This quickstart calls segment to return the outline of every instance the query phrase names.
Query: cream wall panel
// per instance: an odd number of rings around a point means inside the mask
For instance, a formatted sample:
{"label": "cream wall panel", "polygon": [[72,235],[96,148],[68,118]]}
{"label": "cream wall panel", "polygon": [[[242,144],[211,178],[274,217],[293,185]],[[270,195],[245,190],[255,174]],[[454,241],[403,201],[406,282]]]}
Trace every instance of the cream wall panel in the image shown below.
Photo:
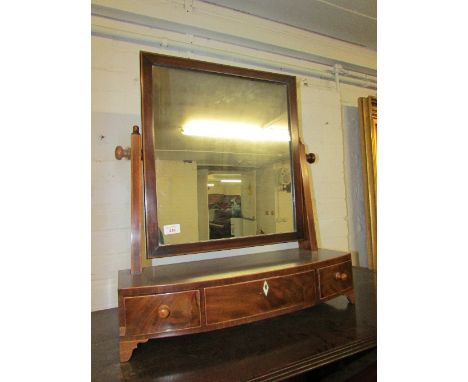
{"label": "cream wall panel", "polygon": [[[327,163],[327,167],[335,167],[336,171],[340,171],[343,169],[344,157],[343,148],[342,146],[334,145],[326,146],[328,145],[321,145],[321,150],[319,155],[316,159],[316,163],[321,162]],[[337,135],[337,141],[342,141],[342,132],[341,134]]]}
{"label": "cream wall panel", "polygon": [[120,228],[122,229],[102,230],[95,231],[91,233],[91,237],[92,241],[91,248],[93,255],[93,257],[112,254],[127,253],[129,258],[130,250],[130,228]]}
{"label": "cream wall panel", "polygon": [[[343,184],[334,180],[328,181],[321,179],[320,183],[314,183],[314,199],[319,200],[323,198],[337,199],[342,198],[343,194]],[[336,176],[332,177],[336,179]]]}
{"label": "cream wall panel", "polygon": [[[317,160],[311,169],[312,176],[316,184],[324,182],[330,182],[337,181],[337,177],[338,178],[344,177],[344,163],[327,163],[322,160]],[[342,185],[340,182],[340,186],[343,192],[345,191],[344,181]],[[316,152],[318,150],[310,149],[308,150],[312,152]],[[341,195],[345,198],[345,192]]]}
{"label": "cream wall panel", "polygon": [[[92,204],[93,208],[96,204],[108,203],[112,203],[114,205],[121,205],[127,202],[130,198],[130,185],[126,182],[119,182],[115,180],[108,183],[103,183],[99,186],[92,185],[92,193],[91,191]],[[129,187],[125,187],[127,183]]]}
{"label": "cream wall panel", "polygon": [[132,114],[140,109],[140,100],[139,102],[140,92],[127,92],[121,91],[117,92],[111,91],[94,91],[92,96],[92,100],[93,104],[92,111],[96,111],[112,113],[112,111],[118,110],[124,114]]}
{"label": "cream wall panel", "polygon": [[114,92],[140,92],[140,80],[138,74],[126,71],[118,71],[96,68],[92,68],[92,90],[98,90],[96,91],[104,90]]}
{"label": "cream wall panel", "polygon": [[[337,250],[347,251],[349,250],[348,245],[349,247],[348,237],[342,236],[330,236],[322,235],[321,238],[321,247],[326,248],[331,248]],[[355,258],[352,257],[353,262],[353,266],[355,263]]]}
{"label": "cream wall panel", "polygon": [[126,102],[125,104],[126,95],[124,92],[102,91],[94,90],[92,94],[92,111],[96,111],[107,112],[111,113],[113,109],[114,110],[126,110]]}
{"label": "cream wall panel", "polygon": [[126,160],[118,161],[114,158],[114,160],[104,161],[96,161],[92,169],[92,176],[96,181],[92,183],[98,187],[111,183],[115,183],[117,185],[123,182],[127,185],[131,184],[130,183],[130,178],[129,174],[125,171],[120,171],[124,165],[126,170],[130,162]]}
{"label": "cream wall panel", "polygon": [[128,202],[130,197],[130,174],[126,163],[122,163],[114,159],[114,162],[93,162],[91,172],[91,187],[92,205],[113,203],[122,204]]}
{"label": "cream wall panel", "polygon": [[331,58],[342,61],[351,62],[356,65],[376,68],[376,56],[374,51],[296,28],[272,22],[268,20],[230,10],[226,8],[216,6],[203,2],[193,1],[193,6],[188,10],[181,1],[159,0],[149,2],[144,0],[93,0],[93,4],[112,8],[132,13],[169,21],[185,26],[200,28],[205,30],[234,36],[272,45]]}
{"label": "cream wall panel", "polygon": [[[331,214],[330,217],[320,219],[321,228],[325,232],[333,232],[334,236],[341,237],[346,237],[348,234],[348,223],[346,219],[340,216],[335,218]],[[348,250],[345,247],[344,250]]]}
{"label": "cream wall panel", "polygon": [[124,203],[96,203],[91,206],[93,210],[91,227],[92,231],[128,228],[130,219],[130,203],[128,201]]}
{"label": "cream wall panel", "polygon": [[92,112],[101,112],[127,114],[140,114],[140,86],[139,63],[139,55],[140,47],[133,44],[117,42],[111,40],[92,37],[92,68],[91,72],[92,80]]}
{"label": "cream wall panel", "polygon": [[[346,194],[344,178],[343,135],[341,117],[341,103],[339,90],[329,88],[319,88],[303,85],[299,89],[300,93],[302,132],[307,151],[317,153],[317,161],[310,167],[312,176],[311,184],[316,223],[317,237],[319,246],[326,248],[348,250],[348,232]],[[327,187],[333,183],[333,191],[329,193]],[[330,223],[332,219],[336,224]]]}
{"label": "cream wall panel", "polygon": [[97,273],[92,273],[92,281],[104,280],[109,278],[114,279],[114,274],[123,269],[128,269],[130,266],[130,259],[127,252],[122,252],[116,256],[116,252],[109,254],[105,254],[98,256],[94,256],[91,263],[92,269],[97,269],[104,270]]}
{"label": "cream wall panel", "polygon": [[372,89],[364,88],[350,85],[346,84],[340,84],[341,102],[343,106],[351,106],[358,107],[358,98],[360,97],[377,96],[377,91]]}
{"label": "cream wall panel", "polygon": [[[118,305],[116,292],[118,285],[117,277],[113,277],[100,280],[93,280],[91,285],[92,289],[91,302],[91,310],[94,311],[98,310],[114,308]],[[114,293],[110,293],[110,291],[115,291]]]}
{"label": "cream wall panel", "polygon": [[330,229],[324,231],[327,227],[322,227],[321,223],[323,219],[332,219],[330,218],[339,219],[347,219],[347,208],[346,204],[345,191],[343,186],[343,198],[322,198],[316,200],[316,212],[319,218],[320,229],[323,234],[331,234],[331,232],[335,233],[332,227],[328,227]]}
{"label": "cream wall panel", "polygon": [[[106,90],[106,86],[115,86],[106,81],[101,81],[92,88],[92,99],[93,105],[91,123],[91,153],[92,157],[91,180],[92,205],[91,224],[92,236],[91,255],[92,279],[92,309],[96,310],[109,308],[117,306],[117,275],[119,269],[129,269],[130,262],[130,161],[125,160],[117,161],[114,156],[115,146],[120,145],[125,147],[130,145],[130,134],[132,125],[139,124],[140,114],[123,114],[121,108],[107,106],[100,109],[107,109],[111,112],[99,112],[96,101],[96,87]],[[111,98],[102,101],[112,105]],[[109,41],[111,47],[117,45]],[[99,55],[93,55],[93,60]],[[100,76],[93,76],[94,80]],[[136,100],[139,104],[139,95]]]}
{"label": "cream wall panel", "polygon": [[[334,149],[343,147],[343,133],[341,130],[329,125],[326,121],[321,123],[315,119],[317,114],[327,113],[327,111],[318,111],[315,113],[304,114],[303,117],[307,120],[314,120],[314,127],[313,138],[311,141],[309,138],[312,147],[316,147],[321,149],[320,152],[317,152],[318,155],[326,155],[326,150]],[[303,126],[304,134],[309,134],[307,133],[308,127],[306,122]],[[304,138],[307,141],[306,135]],[[310,151],[313,148],[309,148]]]}
{"label": "cream wall panel", "polygon": [[119,41],[115,41],[110,39],[100,38],[93,36],[91,43],[91,55],[92,61],[91,65],[92,69],[101,69],[109,71],[122,71],[126,72],[139,73],[139,61],[135,62],[135,54],[138,54],[140,46],[129,43],[123,43]]}
{"label": "cream wall panel", "polygon": [[[92,160],[96,162],[115,162],[115,148],[118,144],[124,147],[130,147],[130,140],[131,126],[140,124],[139,116],[129,115],[125,115],[117,113],[103,113],[93,112],[91,123],[91,150]],[[120,167],[126,169],[127,173],[130,171],[130,161],[122,159]]]}

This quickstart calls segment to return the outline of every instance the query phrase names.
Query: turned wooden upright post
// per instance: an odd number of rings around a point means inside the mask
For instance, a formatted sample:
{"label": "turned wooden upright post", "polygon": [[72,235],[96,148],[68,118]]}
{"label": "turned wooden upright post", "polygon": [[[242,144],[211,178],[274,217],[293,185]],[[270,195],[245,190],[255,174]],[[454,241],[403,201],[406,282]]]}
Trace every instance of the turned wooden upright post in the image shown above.
{"label": "turned wooden upright post", "polygon": [[304,234],[304,239],[299,241],[299,247],[303,249],[309,249],[315,251],[318,249],[315,227],[313,216],[313,209],[310,185],[309,163],[313,163],[315,160],[315,155],[311,153],[307,154],[306,155],[304,143],[299,142],[299,151],[301,174],[302,183],[301,181],[303,198]]}
{"label": "turned wooden upright post", "polygon": [[134,274],[141,273],[142,269],[141,254],[141,218],[142,212],[141,208],[142,204],[141,193],[142,195],[141,183],[141,168],[142,164],[141,151],[141,137],[138,126],[133,126],[133,131],[131,137],[131,208],[131,273]]}

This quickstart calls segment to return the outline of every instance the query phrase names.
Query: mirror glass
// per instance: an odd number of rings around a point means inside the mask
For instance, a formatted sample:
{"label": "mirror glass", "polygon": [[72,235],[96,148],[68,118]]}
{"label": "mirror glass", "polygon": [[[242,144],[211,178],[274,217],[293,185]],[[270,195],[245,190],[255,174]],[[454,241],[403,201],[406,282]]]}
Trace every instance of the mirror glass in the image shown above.
{"label": "mirror glass", "polygon": [[154,151],[155,157],[157,214],[159,245],[176,244],[291,232],[295,232],[294,194],[292,178],[291,153],[291,135],[289,126],[287,85],[277,82],[247,78],[232,75],[155,65],[152,69],[153,86],[152,99]]}

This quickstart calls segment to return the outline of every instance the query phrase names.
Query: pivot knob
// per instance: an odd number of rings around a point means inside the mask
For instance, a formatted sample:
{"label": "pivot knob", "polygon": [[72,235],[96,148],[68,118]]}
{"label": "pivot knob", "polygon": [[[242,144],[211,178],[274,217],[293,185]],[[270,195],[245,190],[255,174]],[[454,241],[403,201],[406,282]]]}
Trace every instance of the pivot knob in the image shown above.
{"label": "pivot knob", "polygon": [[158,316],[163,319],[167,318],[170,314],[170,310],[168,306],[166,305],[161,305],[158,309]]}
{"label": "pivot knob", "polygon": [[336,272],[335,275],[335,279],[338,280],[346,281],[348,279],[348,275],[345,273]]}

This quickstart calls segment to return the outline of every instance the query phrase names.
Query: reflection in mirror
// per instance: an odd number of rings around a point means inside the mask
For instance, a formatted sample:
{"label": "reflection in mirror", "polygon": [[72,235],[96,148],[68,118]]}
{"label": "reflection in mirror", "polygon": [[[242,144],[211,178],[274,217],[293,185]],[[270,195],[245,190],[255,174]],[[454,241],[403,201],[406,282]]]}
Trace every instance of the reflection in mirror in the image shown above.
{"label": "reflection in mirror", "polygon": [[153,110],[156,174],[157,214],[160,244],[177,244],[228,238],[291,232],[295,231],[291,161],[291,142],[288,117],[287,86],[279,83],[214,73],[160,66],[153,66]]}

